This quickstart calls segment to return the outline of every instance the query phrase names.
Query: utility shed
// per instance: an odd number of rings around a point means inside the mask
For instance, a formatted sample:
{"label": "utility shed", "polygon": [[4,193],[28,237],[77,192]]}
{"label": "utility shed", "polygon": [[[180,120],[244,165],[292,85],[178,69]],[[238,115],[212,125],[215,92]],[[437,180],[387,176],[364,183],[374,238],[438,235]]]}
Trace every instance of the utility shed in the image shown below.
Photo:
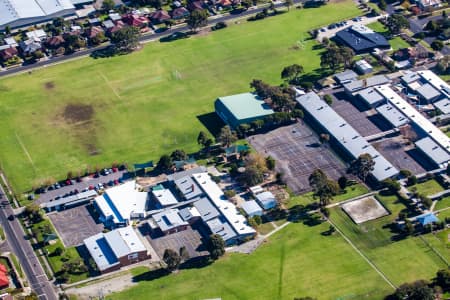
{"label": "utility shed", "polygon": [[263,214],[263,210],[258,203],[254,200],[249,200],[251,201],[247,201],[242,204],[241,207],[243,209],[247,216],[252,217],[257,215],[260,216]]}
{"label": "utility shed", "polygon": [[272,209],[272,208],[276,207],[277,203],[277,201],[275,197],[271,192],[267,191],[266,192],[260,193],[255,196],[258,202],[264,210]]}
{"label": "utility shed", "polygon": [[367,61],[363,59],[355,62],[355,67],[357,71],[361,74],[368,74],[372,72],[373,72],[373,68]]}
{"label": "utility shed", "polygon": [[334,77],[338,83],[343,84],[344,82],[356,80],[358,76],[353,70],[345,70],[345,71],[335,74]]}
{"label": "utility shed", "polygon": [[252,122],[263,118],[274,113],[270,106],[256,95],[251,93],[244,93],[235,95],[218,98],[215,102],[215,110],[217,114],[226,124],[235,129],[241,124],[249,124]]}

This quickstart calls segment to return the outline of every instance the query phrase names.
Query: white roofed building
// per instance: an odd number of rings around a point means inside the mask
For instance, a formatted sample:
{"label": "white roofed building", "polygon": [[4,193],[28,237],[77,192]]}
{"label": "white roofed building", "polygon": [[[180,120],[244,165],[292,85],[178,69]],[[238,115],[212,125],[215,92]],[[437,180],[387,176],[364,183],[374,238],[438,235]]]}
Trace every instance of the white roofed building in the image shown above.
{"label": "white roofed building", "polygon": [[59,17],[65,17],[75,15],[75,8],[70,0],[0,0],[0,30],[5,29],[6,25],[12,28],[18,28],[51,21],[53,19]]}
{"label": "white roofed building", "polygon": [[150,258],[148,250],[132,227],[128,225],[128,227],[119,228],[106,233],[99,233],[84,240],[83,242],[91,256],[95,262],[100,272],[104,273],[120,269],[120,267],[132,264]]}
{"label": "white roofed building", "polygon": [[104,223],[106,227],[112,227],[112,228],[125,226],[129,225],[130,220],[135,219],[141,219],[145,217],[148,199],[148,193],[139,191],[140,186],[133,180],[106,190],[104,194],[95,198],[94,204],[100,214],[100,220]]}

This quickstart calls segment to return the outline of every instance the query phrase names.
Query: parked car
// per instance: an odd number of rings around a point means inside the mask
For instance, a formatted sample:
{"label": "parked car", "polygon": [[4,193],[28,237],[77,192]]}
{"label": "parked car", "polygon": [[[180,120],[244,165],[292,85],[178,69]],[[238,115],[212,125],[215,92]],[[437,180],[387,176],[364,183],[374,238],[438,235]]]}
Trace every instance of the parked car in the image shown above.
{"label": "parked car", "polygon": [[11,221],[13,221],[15,217],[14,216],[13,214],[12,214],[8,216],[8,220]]}

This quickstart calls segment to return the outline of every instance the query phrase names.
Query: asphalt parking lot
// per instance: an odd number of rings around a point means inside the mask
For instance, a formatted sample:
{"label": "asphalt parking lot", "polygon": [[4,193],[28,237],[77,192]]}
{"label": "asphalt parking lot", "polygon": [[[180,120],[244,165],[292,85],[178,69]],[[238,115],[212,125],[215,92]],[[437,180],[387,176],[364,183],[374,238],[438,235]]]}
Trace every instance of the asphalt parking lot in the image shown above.
{"label": "asphalt parking lot", "polygon": [[82,244],[84,239],[101,232],[104,228],[102,224],[96,222],[89,211],[91,206],[85,205],[72,208],[59,212],[53,212],[48,215],[53,224],[66,247],[76,246]]}
{"label": "asphalt parking lot", "polygon": [[382,132],[382,130],[375,125],[370,119],[376,116],[369,116],[366,111],[361,111],[357,108],[349,101],[339,95],[337,98],[335,96],[332,106],[333,109],[343,118],[357,131],[363,136],[368,136]]}
{"label": "asphalt parking lot", "polygon": [[381,141],[373,143],[372,144],[381,154],[399,170],[403,169],[410,170],[414,174],[420,174],[426,172],[425,168],[415,160],[413,156],[410,155],[410,151],[405,151],[405,140],[399,136],[395,138],[385,139]]}
{"label": "asphalt parking lot", "polygon": [[321,145],[318,138],[307,125],[301,123],[297,123],[292,125],[281,127],[264,134],[258,134],[247,139],[255,149],[266,156],[270,155],[277,160],[276,171],[284,173],[284,179],[289,187],[296,193],[303,193],[311,190],[308,181],[309,175],[316,169],[321,169],[330,177],[336,180],[346,172],[346,168],[344,164],[330,149],[328,145]]}
{"label": "asphalt parking lot", "polygon": [[183,231],[160,237],[152,239],[149,235],[147,237],[151,245],[154,249],[158,255],[158,256],[162,258],[166,249],[171,249],[175,251],[179,252],[180,248],[184,246],[187,250],[189,254],[190,258],[207,255],[208,253],[203,242],[202,241],[202,237],[199,231],[193,229],[189,227],[189,228]]}

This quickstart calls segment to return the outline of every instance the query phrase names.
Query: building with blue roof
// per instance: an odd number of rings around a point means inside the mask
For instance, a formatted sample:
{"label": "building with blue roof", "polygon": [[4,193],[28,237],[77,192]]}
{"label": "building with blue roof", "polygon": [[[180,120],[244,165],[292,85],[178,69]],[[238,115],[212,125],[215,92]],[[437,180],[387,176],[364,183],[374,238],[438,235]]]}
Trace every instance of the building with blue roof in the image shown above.
{"label": "building with blue roof", "polygon": [[340,31],[336,33],[335,38],[336,41],[343,44],[348,47],[352,49],[356,54],[373,51],[376,48],[385,49],[389,49],[390,45],[386,38],[382,35],[361,24],[357,24],[347,28]]}
{"label": "building with blue roof", "polygon": [[276,198],[271,192],[267,191],[260,193],[255,196],[257,201],[261,206],[264,210],[268,210],[276,207],[277,206],[277,202]]}
{"label": "building with blue roof", "polygon": [[256,120],[263,119],[267,116],[272,115],[274,112],[271,107],[255,94],[251,93],[243,93],[240,94],[218,98],[215,102],[215,111],[220,118],[233,129],[235,129],[241,124],[249,124]]}
{"label": "building with blue roof", "polygon": [[418,217],[417,218],[416,220],[423,226],[430,224],[439,222],[439,219],[432,213],[427,213],[429,214],[422,215]]}

